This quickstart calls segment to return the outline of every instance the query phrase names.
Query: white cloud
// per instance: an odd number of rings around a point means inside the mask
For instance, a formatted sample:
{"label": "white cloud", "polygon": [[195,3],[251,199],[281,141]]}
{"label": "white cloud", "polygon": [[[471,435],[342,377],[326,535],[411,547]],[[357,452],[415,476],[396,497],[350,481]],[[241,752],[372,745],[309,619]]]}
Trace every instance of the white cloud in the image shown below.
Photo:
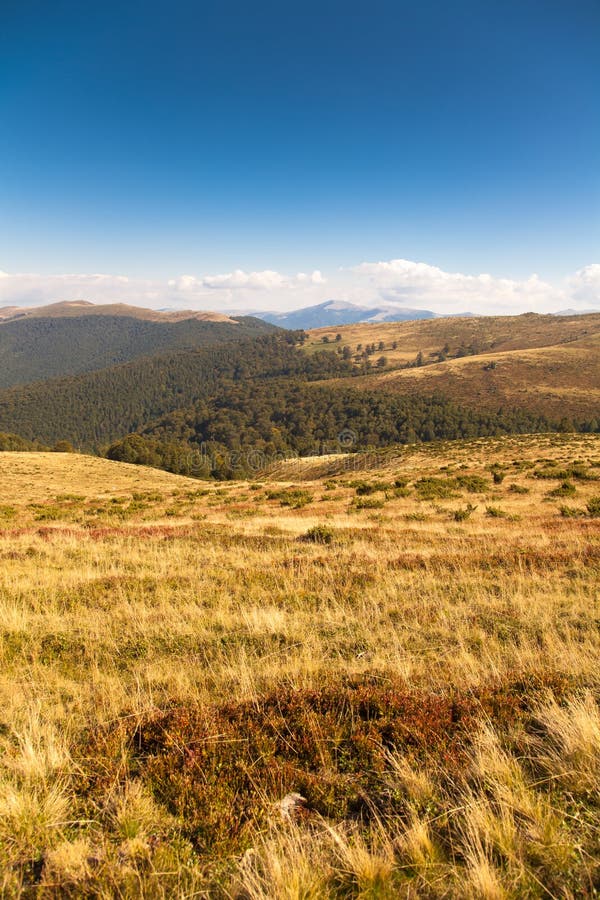
{"label": "white cloud", "polygon": [[230,273],[218,275],[207,275],[202,280],[202,285],[212,289],[230,289],[235,290],[243,288],[253,290],[267,290],[280,289],[287,286],[287,279],[278,272],[271,270],[248,272],[238,269]]}
{"label": "white cloud", "polygon": [[[188,299],[209,297],[210,302],[222,302],[226,305],[250,304],[256,308],[256,303],[260,302],[262,308],[289,308],[293,305],[318,302],[322,299],[310,289],[323,287],[327,282],[320,270],[315,270],[311,273],[298,273],[294,276],[288,276],[273,270],[252,271],[246,272],[240,268],[228,273],[202,276],[183,275],[168,281],[169,288],[182,293]],[[292,292],[298,293],[292,299]]]}
{"label": "white cloud", "polygon": [[320,271],[315,269],[309,276],[305,273],[299,273],[294,277],[287,276],[273,270],[268,270],[249,272],[239,269],[229,273],[216,275],[207,275],[200,279],[194,279],[190,276],[183,276],[183,279],[192,280],[196,286],[200,285],[211,289],[220,290],[224,289],[233,290],[247,289],[258,291],[263,290],[267,291],[294,288],[298,284],[308,284],[321,285],[327,283]]}
{"label": "white cloud", "polygon": [[310,283],[316,285],[322,285],[327,283],[327,279],[324,278],[320,270],[314,270],[310,275],[303,273],[297,273],[296,278],[297,282],[301,284]]}
{"label": "white cloud", "polygon": [[591,264],[577,271],[568,281],[568,289],[573,302],[600,306],[600,264]]}
{"label": "white cloud", "polygon": [[542,311],[554,310],[564,298],[563,290],[543,281],[535,274],[522,281],[493,277],[489,274],[469,275],[461,273],[449,273],[435,266],[403,259],[375,262],[365,262],[351,270],[360,282],[366,282],[374,293],[383,301],[418,307],[429,307],[439,312],[448,311],[457,312],[466,311],[503,312]]}
{"label": "white cloud", "polygon": [[12,305],[33,306],[68,300],[88,299],[93,301],[106,303],[127,302],[131,296],[137,296],[140,302],[145,302],[153,284],[148,281],[135,281],[126,276],[107,274],[65,274],[44,276],[36,274],[12,274],[3,272],[0,281],[0,306]]}
{"label": "white cloud", "polygon": [[600,305],[600,263],[586,266],[559,284],[551,284],[534,275],[521,280],[494,277],[486,273],[474,275],[447,271],[428,264],[399,258],[386,261],[365,262],[353,267],[340,269],[327,279],[320,270],[287,275],[271,269],[252,271],[240,269],[221,274],[183,274],[168,280],[130,278],[122,275],[88,274],[41,275],[0,273],[0,306],[35,306],[58,301],[83,299],[98,303],[124,302],[143,306],[224,310],[293,309],[333,299],[372,306],[384,303],[413,308],[423,308],[441,312],[517,313],[527,311],[548,312],[570,307],[582,309]]}

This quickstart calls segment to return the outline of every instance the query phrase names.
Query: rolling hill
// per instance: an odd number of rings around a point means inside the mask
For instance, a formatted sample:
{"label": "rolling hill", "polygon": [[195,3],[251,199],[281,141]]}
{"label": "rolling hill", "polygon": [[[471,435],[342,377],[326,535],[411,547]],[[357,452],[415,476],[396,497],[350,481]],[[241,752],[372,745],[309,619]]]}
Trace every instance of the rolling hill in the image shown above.
{"label": "rolling hill", "polygon": [[[355,356],[358,343],[364,346],[383,341],[390,363],[411,361],[420,350],[427,360],[447,346],[447,356],[454,356],[462,349],[464,355],[551,346],[571,342],[600,332],[600,313],[585,315],[558,316],[529,313],[516,316],[485,316],[453,317],[404,322],[357,323],[337,328],[325,327],[311,330],[304,347],[309,350],[326,342],[334,342],[337,334],[341,335],[340,347],[349,346]],[[392,342],[397,342],[397,348],[392,348]]]}
{"label": "rolling hill", "polygon": [[332,344],[352,362],[360,376],[353,382],[354,388],[372,391],[391,391],[403,396],[427,396],[437,393],[468,406],[492,410],[515,406],[556,419],[600,419],[600,314],[559,316],[529,314],[515,317],[488,317],[458,318],[396,324],[388,323],[351,325],[337,330],[321,329],[311,331],[304,348],[307,353]]}
{"label": "rolling hill", "polygon": [[468,399],[482,408],[491,409],[517,406],[523,409],[542,412],[549,417],[574,421],[590,416],[600,422],[600,333],[565,344],[522,350],[511,350],[449,360],[428,366],[369,377],[362,381],[362,388],[375,390],[394,391],[403,396],[430,394],[436,391],[461,403]]}
{"label": "rolling hill", "polygon": [[29,309],[6,308],[0,311],[0,389],[65,375],[74,375],[130,361],[142,356],[182,349],[189,349],[268,333],[274,330],[274,326],[251,317],[233,318],[212,312],[185,312],[165,313],[119,304],[100,306],[80,301]]}
{"label": "rolling hill", "polygon": [[120,303],[108,304],[95,304],[89,301],[81,300],[65,301],[34,307],[22,307],[12,306],[0,308],[0,321],[9,322],[17,319],[48,318],[72,318],[88,316],[115,316],[133,318],[146,321],[165,322],[174,322],[186,320],[225,322],[236,325],[237,319],[221,313],[210,311],[176,310],[171,311],[157,310]]}

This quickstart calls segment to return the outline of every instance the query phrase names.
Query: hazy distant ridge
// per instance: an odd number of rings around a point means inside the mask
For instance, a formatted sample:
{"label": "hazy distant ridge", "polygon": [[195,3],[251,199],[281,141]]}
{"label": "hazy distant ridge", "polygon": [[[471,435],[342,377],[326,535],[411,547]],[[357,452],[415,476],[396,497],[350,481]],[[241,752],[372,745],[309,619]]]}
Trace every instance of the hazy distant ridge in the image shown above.
{"label": "hazy distant ridge", "polygon": [[308,329],[338,325],[345,325],[357,323],[403,321],[435,318],[437,314],[429,310],[412,309],[389,306],[366,307],[343,301],[329,300],[320,304],[288,312],[263,312],[255,313],[256,317],[276,325],[289,329]]}

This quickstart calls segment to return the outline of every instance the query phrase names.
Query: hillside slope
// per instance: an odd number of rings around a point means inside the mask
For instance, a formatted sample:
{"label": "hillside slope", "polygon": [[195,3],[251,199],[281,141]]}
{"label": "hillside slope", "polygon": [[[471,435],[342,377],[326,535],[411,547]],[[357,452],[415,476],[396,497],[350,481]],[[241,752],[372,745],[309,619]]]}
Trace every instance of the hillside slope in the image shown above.
{"label": "hillside slope", "polygon": [[64,497],[60,502],[68,503],[67,495],[77,494],[82,501],[101,500],[107,497],[118,498],[142,490],[147,492],[196,488],[197,482],[178,475],[151,468],[142,469],[138,466],[75,453],[33,452],[0,452],[0,505],[14,503],[16,498],[22,505],[55,502],[57,497]]}
{"label": "hillside slope", "polygon": [[73,377],[56,379],[0,391],[0,431],[16,433],[24,438],[52,445],[63,438],[82,448],[97,448],[123,435],[141,428],[156,418],[210,396],[217,396],[231,383],[247,384],[253,379],[258,381],[276,377],[310,377],[313,373],[325,377],[341,373],[349,367],[334,354],[303,355],[296,351],[293,334],[277,330],[275,334],[188,350],[146,357],[124,364]]}
{"label": "hillside slope", "polygon": [[461,402],[470,401],[486,409],[514,406],[538,412],[557,419],[565,418],[573,420],[593,416],[600,416],[600,334],[556,346],[488,353],[472,357],[464,357],[417,368],[398,371],[360,379],[363,389],[393,391],[401,394],[420,395],[440,392],[445,396]]}
{"label": "hillside slope", "polygon": [[58,311],[47,307],[0,320],[0,389],[45,379],[87,372],[130,361],[142,356],[182,349],[187,349],[269,333],[275,330],[273,326],[253,318],[234,319],[209,313],[167,315],[123,306],[99,307],[61,304]]}
{"label": "hillside slope", "polygon": [[[486,317],[392,324],[351,326],[340,329],[341,340],[337,341],[332,331],[321,329],[311,332],[305,346],[306,352],[313,352],[324,345],[338,347],[350,359],[359,375],[353,382],[354,388],[371,391],[391,391],[404,396],[429,396],[435,392],[462,404],[494,411],[504,407],[517,407],[555,419],[589,419],[600,417],[600,318],[598,314],[562,317],[529,314],[516,317]],[[338,381],[337,388],[346,386]]]}
{"label": "hillside slope", "polygon": [[[403,322],[363,323],[332,328],[319,328],[311,330],[304,347],[308,352],[325,343],[333,342],[342,349],[347,345],[354,355],[361,352],[356,349],[359,343],[362,351],[367,345],[383,343],[385,354],[391,365],[412,361],[417,353],[421,352],[426,360],[447,347],[446,356],[455,356],[461,349],[467,355],[557,345],[600,333],[600,314],[558,316],[529,313],[517,316],[482,316],[441,318]],[[341,341],[335,342],[336,334],[341,334]]]}

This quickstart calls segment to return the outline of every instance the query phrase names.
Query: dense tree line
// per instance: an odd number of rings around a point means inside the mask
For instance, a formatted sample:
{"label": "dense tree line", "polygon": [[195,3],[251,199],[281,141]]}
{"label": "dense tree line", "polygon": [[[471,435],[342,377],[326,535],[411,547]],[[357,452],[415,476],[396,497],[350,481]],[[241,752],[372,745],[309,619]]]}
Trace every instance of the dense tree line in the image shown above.
{"label": "dense tree line", "polygon": [[180,407],[187,407],[200,400],[218,395],[229,384],[251,384],[275,377],[304,380],[348,374],[352,369],[350,363],[327,351],[310,354],[299,353],[295,347],[300,333],[280,331],[257,338],[220,344],[204,348],[143,358],[130,363],[74,377],[68,377],[0,391],[0,428],[52,445],[59,440],[68,440],[80,449],[97,449],[127,433],[140,430],[150,422]]}
{"label": "dense tree line", "polygon": [[202,321],[192,319],[176,322],[164,321],[160,322],[119,315],[86,315],[71,317],[46,317],[21,319],[0,324],[0,389],[40,380],[92,371],[127,362],[142,356],[206,346],[224,341],[239,340],[275,331],[274,327],[253,317],[239,317],[236,323]]}
{"label": "dense tree line", "polygon": [[175,472],[211,477],[231,477],[247,474],[280,457],[294,454],[305,455],[384,447],[390,444],[555,430],[559,426],[543,416],[517,409],[505,410],[493,413],[462,407],[440,396],[418,398],[339,387],[335,389],[276,378],[266,383],[229,385],[217,395],[197,402],[193,407],[172,412],[138,434],[129,436],[111,446],[108,452],[110,458],[159,466]]}
{"label": "dense tree line", "polygon": [[23,452],[48,450],[48,448],[38,442],[27,440],[16,434],[0,432],[0,452]]}

